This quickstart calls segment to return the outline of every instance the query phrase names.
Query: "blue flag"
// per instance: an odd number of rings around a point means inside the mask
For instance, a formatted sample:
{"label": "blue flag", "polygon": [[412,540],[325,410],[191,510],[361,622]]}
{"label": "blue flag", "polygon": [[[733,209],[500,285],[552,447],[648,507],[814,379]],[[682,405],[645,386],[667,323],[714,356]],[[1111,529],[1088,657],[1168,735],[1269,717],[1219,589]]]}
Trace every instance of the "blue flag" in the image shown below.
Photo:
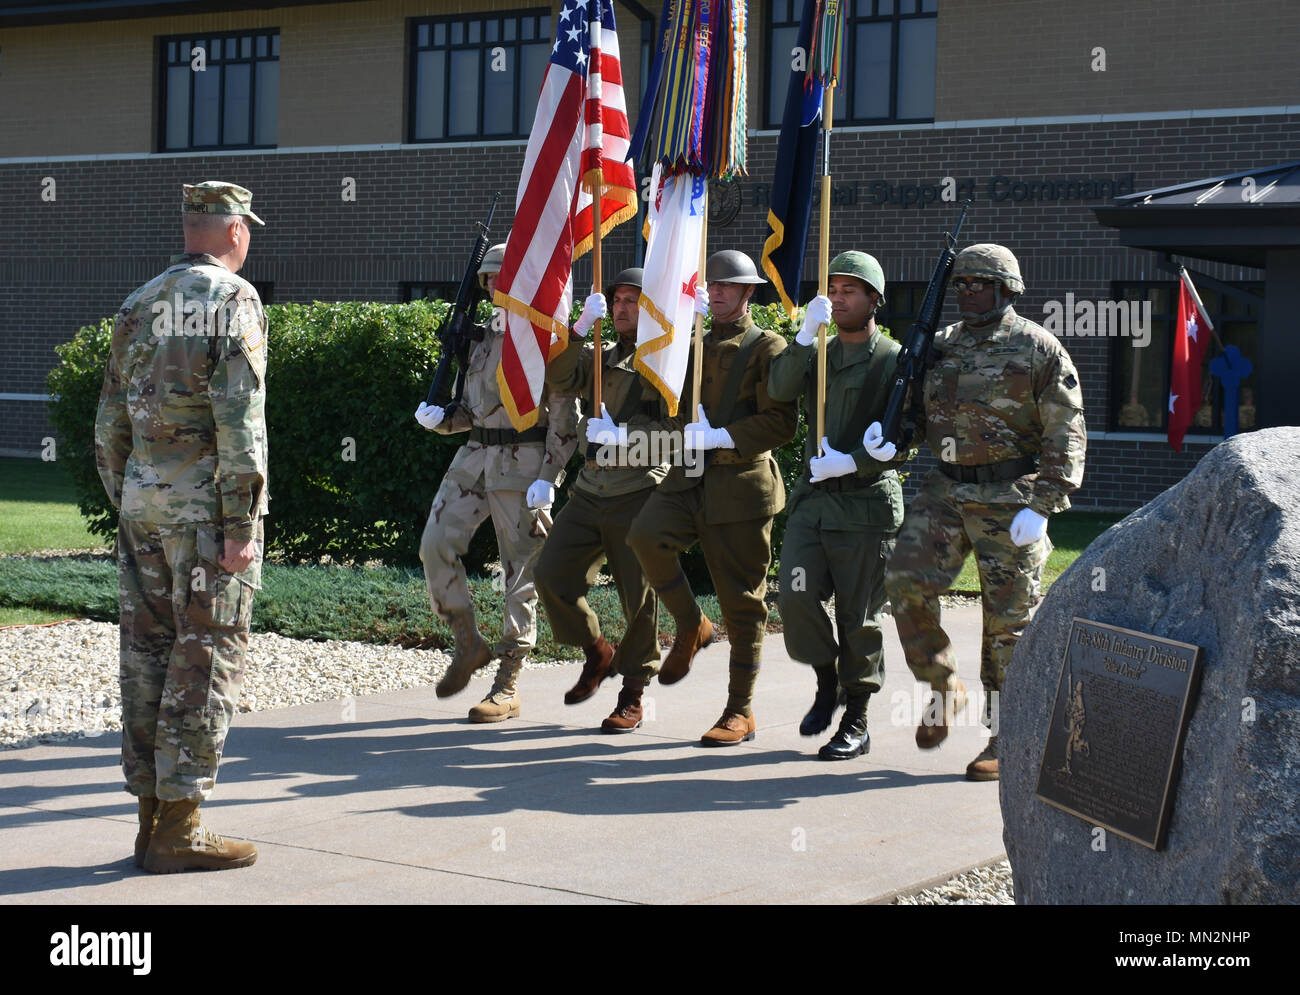
{"label": "blue flag", "polygon": [[796,44],[805,68],[792,72],[783,116],[767,221],[771,232],[764,245],[761,265],[771,280],[788,314],[792,316],[797,305],[811,211],[818,140],[821,122],[822,86],[809,70],[811,63],[810,47],[818,8],[816,0],[805,0]]}

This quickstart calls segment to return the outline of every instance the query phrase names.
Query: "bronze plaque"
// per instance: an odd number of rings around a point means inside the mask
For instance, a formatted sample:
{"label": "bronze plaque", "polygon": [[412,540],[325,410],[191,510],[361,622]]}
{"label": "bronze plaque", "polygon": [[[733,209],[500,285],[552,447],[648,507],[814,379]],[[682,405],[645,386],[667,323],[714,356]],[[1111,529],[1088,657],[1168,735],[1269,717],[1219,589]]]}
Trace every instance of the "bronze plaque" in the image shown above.
{"label": "bronze plaque", "polygon": [[1157,850],[1163,847],[1180,767],[1185,732],[1199,684],[1203,655],[1201,647],[1076,617],[1072,623],[1035,793],[1037,798],[1083,819]]}

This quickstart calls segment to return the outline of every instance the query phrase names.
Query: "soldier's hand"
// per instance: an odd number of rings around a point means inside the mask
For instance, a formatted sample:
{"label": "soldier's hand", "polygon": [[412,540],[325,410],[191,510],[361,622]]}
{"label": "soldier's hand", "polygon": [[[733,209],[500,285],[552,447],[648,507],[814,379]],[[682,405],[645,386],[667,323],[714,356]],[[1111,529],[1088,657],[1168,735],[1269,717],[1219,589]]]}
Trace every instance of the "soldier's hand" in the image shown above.
{"label": "soldier's hand", "polygon": [[851,455],[840,452],[831,447],[827,438],[823,436],[822,443],[823,456],[811,459],[809,463],[811,474],[811,481],[815,483],[823,480],[855,473],[857,468],[856,464]]}
{"label": "soldier's hand", "polygon": [[540,479],[531,484],[526,494],[526,500],[529,507],[534,509],[548,508],[553,505],[555,497],[555,487],[547,481]]}
{"label": "soldier's hand", "polygon": [[256,544],[254,539],[244,543],[226,538],[224,542],[223,553],[219,559],[219,566],[231,573],[239,573],[251,566],[256,554]]}
{"label": "soldier's hand", "polygon": [[796,343],[806,346],[814,344],[817,340],[817,330],[822,325],[829,325],[831,318],[831,303],[828,297],[819,295],[809,302],[806,308],[804,321],[800,331],[796,337]]}
{"label": "soldier's hand", "polygon": [[1015,546],[1022,547],[1043,539],[1046,534],[1048,519],[1032,509],[1025,507],[1013,519],[1010,528],[1010,537]]}
{"label": "soldier's hand", "polygon": [[611,445],[623,447],[627,446],[628,431],[626,425],[619,425],[615,423],[602,402],[601,409],[601,416],[589,418],[586,425],[587,442],[599,445]]}
{"label": "soldier's hand", "polygon": [[894,444],[883,439],[883,429],[881,423],[877,421],[872,423],[867,429],[863,437],[863,446],[871,457],[882,462],[888,462],[894,459],[897,451]]}
{"label": "soldier's hand", "polygon": [[684,443],[687,448],[696,450],[727,449],[734,448],[735,444],[725,427],[714,428],[710,424],[701,403],[697,408],[698,421],[687,424],[684,429]]}
{"label": "soldier's hand", "polygon": [[431,405],[426,402],[421,402],[415,413],[415,417],[418,423],[427,430],[432,431],[442,422],[445,416],[445,412],[443,408],[435,405]]}
{"label": "soldier's hand", "polygon": [[709,299],[707,289],[702,285],[698,285],[695,291],[694,298],[694,310],[696,314],[704,317],[708,315],[709,303]]}
{"label": "soldier's hand", "polygon": [[587,297],[581,314],[573,328],[574,334],[581,338],[585,337],[590,329],[605,316],[607,309],[606,297],[601,293],[593,293]]}

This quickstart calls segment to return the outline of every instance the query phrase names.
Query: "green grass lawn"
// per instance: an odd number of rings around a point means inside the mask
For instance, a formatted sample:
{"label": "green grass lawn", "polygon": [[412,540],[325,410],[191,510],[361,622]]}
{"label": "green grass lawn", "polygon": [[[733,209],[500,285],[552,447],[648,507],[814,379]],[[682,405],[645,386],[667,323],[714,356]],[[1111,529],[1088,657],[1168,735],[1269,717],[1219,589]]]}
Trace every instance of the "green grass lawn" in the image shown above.
{"label": "green grass lawn", "polygon": [[77,507],[73,486],[59,461],[47,462],[38,459],[0,458],[0,554],[22,553],[45,549],[90,549],[105,546],[106,542],[88,531]]}

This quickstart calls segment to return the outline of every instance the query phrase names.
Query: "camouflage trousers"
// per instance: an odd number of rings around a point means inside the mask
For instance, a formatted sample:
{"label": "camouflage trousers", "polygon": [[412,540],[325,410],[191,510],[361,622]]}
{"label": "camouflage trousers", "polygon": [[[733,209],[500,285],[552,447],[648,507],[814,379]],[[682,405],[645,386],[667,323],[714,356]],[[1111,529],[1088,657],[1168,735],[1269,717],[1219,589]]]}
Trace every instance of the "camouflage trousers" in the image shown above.
{"label": "camouflage trousers", "polygon": [[536,645],[536,593],[532,570],[551,524],[548,510],[529,509],[524,491],[486,490],[482,475],[473,481],[449,471],[435,496],[421,540],[420,553],[432,607],[442,620],[449,621],[453,613],[474,610],[462,561],[476,530],[490,515],[496,533],[502,572],[496,577],[496,586],[503,591],[504,605],[501,638],[494,650],[494,656],[521,656]]}
{"label": "camouflage trousers", "polygon": [[983,633],[981,647],[981,680],[986,692],[1000,691],[1016,643],[1029,622],[1041,596],[1041,573],[1052,548],[1049,538],[1017,548],[1008,535],[1012,519],[1023,509],[1020,505],[961,502],[954,500],[943,486],[924,486],[908,509],[887,569],[886,585],[905,658],[916,679],[941,686],[957,668],[950,639],[940,625],[939,594],[950,589],[970,552],[974,552],[980,579],[983,614]]}
{"label": "camouflage trousers", "polygon": [[262,543],[260,523],[255,564],[234,576],[216,562],[223,549],[223,534],[215,524],[164,525],[119,519],[118,542],[120,611],[120,678],[123,718],[122,764],[129,793],[169,801],[207,798],[213,786],[244,673],[254,591],[259,586]]}
{"label": "camouflage trousers", "polygon": [[602,498],[574,488],[557,517],[536,566],[536,583],[556,640],[567,645],[590,646],[601,634],[599,621],[586,598],[603,562],[607,562],[619,595],[626,625],[624,637],[619,641],[612,662],[613,671],[624,677],[650,681],[658,671],[660,656],[658,640],[658,601],[626,539],[632,522],[654,489],[649,488],[626,495]]}

